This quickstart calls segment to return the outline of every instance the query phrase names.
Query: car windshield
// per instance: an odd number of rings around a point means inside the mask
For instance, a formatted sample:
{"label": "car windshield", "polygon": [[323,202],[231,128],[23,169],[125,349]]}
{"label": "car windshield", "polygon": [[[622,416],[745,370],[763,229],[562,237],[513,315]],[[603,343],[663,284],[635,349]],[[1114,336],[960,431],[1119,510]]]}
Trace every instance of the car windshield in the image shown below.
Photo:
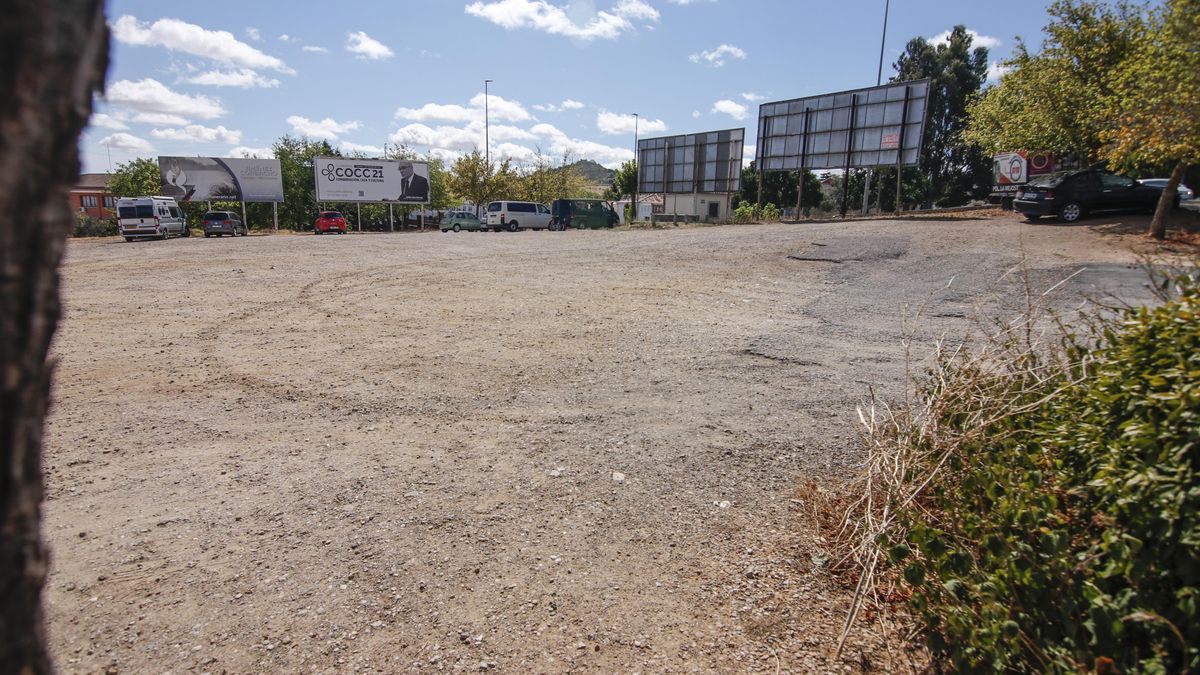
{"label": "car windshield", "polygon": [[219,212],[212,212],[205,214],[204,219],[207,220],[224,220],[228,218],[228,214]]}
{"label": "car windshield", "polygon": [[501,209],[501,204],[498,202],[494,202],[489,204],[487,208],[488,212],[499,212]]}
{"label": "car windshield", "polygon": [[1031,187],[1055,187],[1068,177],[1074,174],[1067,172],[1057,172],[1038,176],[1028,181],[1027,185]]}
{"label": "car windshield", "polygon": [[325,212],[321,214],[321,218],[342,218],[342,214],[339,212]]}

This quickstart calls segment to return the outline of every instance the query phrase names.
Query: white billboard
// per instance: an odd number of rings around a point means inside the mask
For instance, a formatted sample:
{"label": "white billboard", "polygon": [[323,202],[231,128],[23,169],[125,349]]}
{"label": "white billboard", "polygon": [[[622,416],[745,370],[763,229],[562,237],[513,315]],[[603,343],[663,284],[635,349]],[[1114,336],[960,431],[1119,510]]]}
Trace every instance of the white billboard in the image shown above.
{"label": "white billboard", "polygon": [[276,159],[261,159],[159,156],[158,160],[163,195],[180,202],[221,200],[253,202],[284,202],[280,162]]}
{"label": "white billboard", "polygon": [[429,202],[428,164],[422,161],[353,159],[319,157],[314,159],[314,171],[316,186],[317,201],[384,202],[402,202],[422,204]]}

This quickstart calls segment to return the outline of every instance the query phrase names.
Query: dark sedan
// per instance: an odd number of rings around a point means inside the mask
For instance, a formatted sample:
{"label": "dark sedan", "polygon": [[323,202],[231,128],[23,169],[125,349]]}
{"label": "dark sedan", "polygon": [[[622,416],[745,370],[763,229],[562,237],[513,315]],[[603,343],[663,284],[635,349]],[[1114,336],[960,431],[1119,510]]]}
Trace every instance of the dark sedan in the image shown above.
{"label": "dark sedan", "polygon": [[1163,189],[1140,184],[1134,179],[1098,170],[1079,170],[1053,173],[1033,178],[1017,192],[1012,207],[1033,221],[1043,216],[1056,216],[1064,222],[1073,223],[1086,214],[1109,211],[1154,211]]}

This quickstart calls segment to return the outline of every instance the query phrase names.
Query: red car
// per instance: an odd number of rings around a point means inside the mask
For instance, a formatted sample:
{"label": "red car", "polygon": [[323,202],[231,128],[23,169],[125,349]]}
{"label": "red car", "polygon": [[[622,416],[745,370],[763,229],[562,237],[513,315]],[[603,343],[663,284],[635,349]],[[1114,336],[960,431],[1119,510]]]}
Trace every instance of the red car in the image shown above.
{"label": "red car", "polygon": [[314,234],[319,235],[326,233],[333,232],[344,234],[347,230],[346,220],[340,212],[332,211],[326,211],[320,213],[314,224]]}

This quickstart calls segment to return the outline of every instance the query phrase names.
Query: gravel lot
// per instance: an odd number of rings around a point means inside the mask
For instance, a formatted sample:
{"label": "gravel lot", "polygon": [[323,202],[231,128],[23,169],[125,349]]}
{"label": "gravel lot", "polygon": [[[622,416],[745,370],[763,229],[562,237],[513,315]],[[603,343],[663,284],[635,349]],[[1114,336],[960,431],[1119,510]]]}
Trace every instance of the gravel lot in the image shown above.
{"label": "gravel lot", "polygon": [[832,656],[850,593],[824,575],[822,542],[807,526],[799,484],[836,485],[860,458],[855,407],[872,387],[889,396],[903,391],[906,335],[922,357],[938,335],[960,335],[978,310],[1002,317],[1024,305],[1026,285],[1041,290],[1085,267],[1054,296],[1061,307],[1075,308],[1082,293],[1146,300],[1145,280],[1122,238],[1100,233],[1106,223],[1071,227],[989,218],[715,227],[668,230],[197,238],[129,244],[116,240],[73,240],[64,269],[65,318],[53,351],[60,361],[48,434],[46,532],[54,553],[48,598],[53,653],[63,672],[595,671],[769,671],[893,670],[869,625],[857,629],[841,662]]}

